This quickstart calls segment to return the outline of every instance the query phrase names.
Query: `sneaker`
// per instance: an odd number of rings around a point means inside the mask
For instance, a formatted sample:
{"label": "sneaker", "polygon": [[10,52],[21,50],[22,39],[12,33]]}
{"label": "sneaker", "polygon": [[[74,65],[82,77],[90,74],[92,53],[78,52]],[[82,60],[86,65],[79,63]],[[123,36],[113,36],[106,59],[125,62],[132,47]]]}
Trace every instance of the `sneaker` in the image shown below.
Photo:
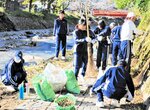
{"label": "sneaker", "polygon": [[111,104],[112,106],[116,107],[120,107],[120,104],[118,100],[112,99]]}
{"label": "sneaker", "polygon": [[17,91],[11,86],[6,86],[7,90],[11,92]]}
{"label": "sneaker", "polygon": [[58,60],[58,57],[55,57],[54,60]]}
{"label": "sneaker", "polygon": [[91,87],[89,93],[90,97],[93,97],[94,94]]}
{"label": "sneaker", "polygon": [[133,100],[133,96],[132,95],[128,90],[127,95],[126,101],[128,102],[131,102]]}
{"label": "sneaker", "polygon": [[101,102],[97,101],[96,104],[97,107],[103,108],[105,106],[103,101],[99,101]]}
{"label": "sneaker", "polygon": [[79,77],[82,83],[86,82],[85,81],[84,76],[83,75],[79,75]]}
{"label": "sneaker", "polygon": [[63,60],[67,59],[63,56],[60,58]]}

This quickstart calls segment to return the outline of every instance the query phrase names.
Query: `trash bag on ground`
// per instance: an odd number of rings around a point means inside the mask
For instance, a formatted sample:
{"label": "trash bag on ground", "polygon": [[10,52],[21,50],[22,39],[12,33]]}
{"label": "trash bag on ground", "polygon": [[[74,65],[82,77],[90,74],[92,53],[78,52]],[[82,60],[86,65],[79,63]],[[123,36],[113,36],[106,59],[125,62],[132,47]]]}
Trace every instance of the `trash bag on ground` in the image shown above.
{"label": "trash bag on ground", "polygon": [[41,100],[48,101],[53,101],[55,97],[55,94],[53,90],[52,86],[46,79],[42,74],[36,76],[32,79],[32,83],[35,91],[38,96]]}
{"label": "trash bag on ground", "polygon": [[55,99],[54,103],[55,101],[56,106],[56,110],[75,110],[75,106],[76,100],[75,96],[71,94],[66,94],[68,95],[64,95],[60,96],[56,99]]}
{"label": "trash bag on ground", "polygon": [[47,79],[50,84],[52,84],[53,90],[56,92],[61,91],[64,87],[67,81],[67,77],[65,73],[66,72],[61,69],[62,68],[57,67],[50,63],[48,63],[43,73],[44,75]]}
{"label": "trash bag on ground", "polygon": [[67,77],[67,81],[66,86],[65,86],[68,91],[72,93],[79,94],[80,93],[80,89],[77,81],[73,71],[71,70],[66,70],[65,72]]}

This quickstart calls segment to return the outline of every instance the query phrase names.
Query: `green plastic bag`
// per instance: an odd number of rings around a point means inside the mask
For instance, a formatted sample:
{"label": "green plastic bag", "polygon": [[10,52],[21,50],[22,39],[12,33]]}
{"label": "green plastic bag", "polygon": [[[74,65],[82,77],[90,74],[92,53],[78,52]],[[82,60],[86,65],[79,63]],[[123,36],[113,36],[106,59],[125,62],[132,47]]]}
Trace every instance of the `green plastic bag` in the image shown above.
{"label": "green plastic bag", "polygon": [[33,85],[36,92],[36,93],[41,100],[48,101],[53,101],[55,97],[55,94],[52,88],[52,87],[48,82],[44,76],[40,74],[40,75],[35,76],[32,80]]}
{"label": "green plastic bag", "polygon": [[[55,101],[56,106],[56,110],[75,110],[75,107],[76,99],[72,94],[69,94],[60,96],[56,99],[55,99],[54,103]],[[66,106],[63,107],[58,104],[62,103],[63,101],[67,100],[70,102],[70,105]]]}
{"label": "green plastic bag", "polygon": [[66,88],[69,92],[73,93],[78,94],[80,94],[80,89],[77,81],[73,71],[71,70],[67,70],[65,71],[67,78]]}

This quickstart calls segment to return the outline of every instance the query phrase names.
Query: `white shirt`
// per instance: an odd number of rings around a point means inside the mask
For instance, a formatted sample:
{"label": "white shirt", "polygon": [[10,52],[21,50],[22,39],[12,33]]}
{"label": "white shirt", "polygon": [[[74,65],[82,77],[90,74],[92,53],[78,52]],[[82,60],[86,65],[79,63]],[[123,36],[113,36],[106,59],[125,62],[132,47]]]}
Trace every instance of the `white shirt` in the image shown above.
{"label": "white shirt", "polygon": [[127,40],[131,40],[132,42],[133,38],[133,33],[140,35],[142,33],[138,30],[137,29],[133,21],[129,20],[127,20],[123,23],[121,31],[121,41]]}

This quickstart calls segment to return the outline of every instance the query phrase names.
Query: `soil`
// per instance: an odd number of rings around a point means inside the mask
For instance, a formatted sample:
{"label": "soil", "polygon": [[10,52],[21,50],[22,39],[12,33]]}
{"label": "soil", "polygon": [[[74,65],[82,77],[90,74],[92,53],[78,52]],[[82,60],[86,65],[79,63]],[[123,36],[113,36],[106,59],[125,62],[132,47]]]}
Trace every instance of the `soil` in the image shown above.
{"label": "soil", "polygon": [[[25,102],[27,100],[19,100],[18,97],[18,93],[16,92],[8,92],[5,87],[4,88],[2,84],[0,84],[0,109],[14,109],[19,105]],[[67,60],[64,61],[60,60],[57,61],[52,58],[38,65],[26,68],[27,72],[30,73],[28,79],[28,80],[32,80],[31,79],[35,74],[40,73],[39,71],[41,71],[42,72],[44,68],[48,62],[51,62],[56,65],[57,63],[57,66],[64,68],[64,69],[69,68],[69,69],[73,67],[72,66],[68,66],[72,64],[72,60],[71,60],[73,57],[72,52],[68,52]],[[135,97],[133,101],[130,103],[121,105],[122,110],[123,109],[130,110],[145,110],[144,107],[142,98],[142,94],[140,90],[141,89],[136,89],[135,93]],[[68,101],[63,101],[66,103],[63,103],[59,104],[65,106],[70,105],[70,101],[68,104]],[[136,80],[134,80],[135,84],[136,86]]]}

